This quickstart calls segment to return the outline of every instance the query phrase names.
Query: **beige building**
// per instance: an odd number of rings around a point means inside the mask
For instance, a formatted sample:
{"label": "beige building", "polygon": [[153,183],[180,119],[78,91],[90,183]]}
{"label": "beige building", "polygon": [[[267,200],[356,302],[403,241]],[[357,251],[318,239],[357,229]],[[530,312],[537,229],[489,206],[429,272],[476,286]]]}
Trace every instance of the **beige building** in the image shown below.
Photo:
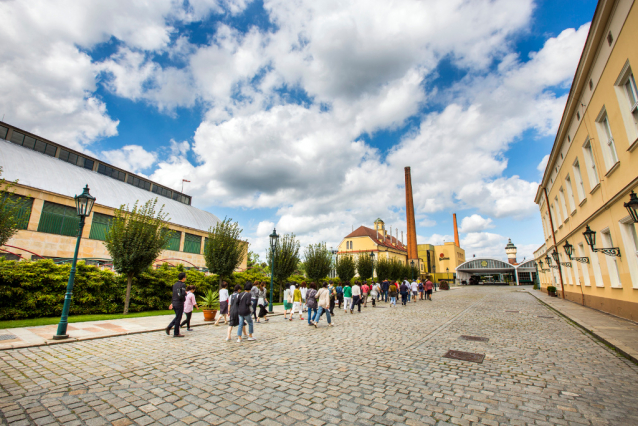
{"label": "beige building", "polygon": [[384,259],[390,260],[395,259],[400,261],[405,264],[407,257],[407,248],[396,236],[392,236],[381,219],[377,219],[374,224],[374,229],[363,226],[361,226],[345,237],[338,247],[337,255],[349,254],[356,257],[362,254],[369,255],[374,252],[375,260]]}
{"label": "beige building", "polygon": [[[19,180],[15,188],[15,195],[20,197],[19,232],[4,246],[0,247],[0,253],[11,258],[24,258],[28,259],[51,258],[62,261],[73,257],[79,221],[73,197],[82,192],[82,188],[88,184],[91,194],[97,198],[92,213],[86,220],[82,235],[79,258],[100,264],[109,264],[110,257],[103,242],[115,209],[124,204],[132,205],[137,201],[142,204],[151,199],[158,198],[158,207],[162,206],[169,217],[169,228],[173,231],[166,250],[162,252],[156,263],[182,264],[187,267],[205,268],[203,253],[209,231],[219,220],[216,216],[192,206],[190,196],[160,185],[145,178],[4,123],[0,121],[0,165],[3,169],[3,177],[10,181]],[[246,258],[244,258],[240,270],[246,270]]]}
{"label": "beige building", "polygon": [[[632,0],[601,0],[597,7],[543,178],[535,198],[540,210],[544,232],[544,244],[534,253],[539,267],[541,287],[545,292],[548,285],[556,286],[558,294],[569,300],[623,317],[638,321],[638,240],[635,221],[625,206],[630,200],[630,193],[638,189],[638,96],[634,69],[638,71],[638,5]],[[595,235],[595,241],[586,240]]]}

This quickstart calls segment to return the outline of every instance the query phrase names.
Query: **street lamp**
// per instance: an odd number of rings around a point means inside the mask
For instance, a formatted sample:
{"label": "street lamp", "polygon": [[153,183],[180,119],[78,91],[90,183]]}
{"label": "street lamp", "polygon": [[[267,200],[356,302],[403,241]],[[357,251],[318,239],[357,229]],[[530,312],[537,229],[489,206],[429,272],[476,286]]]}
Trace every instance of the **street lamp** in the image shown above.
{"label": "street lamp", "polygon": [[626,207],[629,213],[632,218],[634,223],[638,223],[638,197],[633,190],[630,194],[630,201],[626,203],[624,203],[624,207]]}
{"label": "street lamp", "polygon": [[601,248],[595,248],[596,238],[596,232],[591,230],[588,224],[586,230],[583,234],[587,243],[590,247],[592,252],[601,252],[607,255],[612,256],[620,257],[621,255],[619,247]]}
{"label": "street lamp", "polygon": [[278,246],[278,242],[279,236],[276,232],[276,230],[274,227],[273,232],[269,237],[270,238],[271,256],[271,279],[270,288],[269,309],[269,313],[273,313],[273,289],[274,285],[273,283],[275,259],[275,252]]}
{"label": "street lamp", "polygon": [[446,273],[448,281],[449,281],[449,268],[446,268]]}
{"label": "street lamp", "polygon": [[570,260],[574,260],[583,263],[590,263],[588,257],[573,257],[573,245],[572,245],[566,240],[564,245],[563,247],[567,256]]}
{"label": "street lamp", "polygon": [[54,340],[63,340],[69,337],[67,333],[68,319],[68,315],[72,298],[72,294],[76,269],[76,265],[83,228],[85,224],[85,220],[91,213],[96,198],[90,195],[88,185],[86,185],[81,195],[74,197],[76,206],[77,214],[80,218],[75,250],[69,278],[60,322],[58,326],[57,333],[53,337]]}

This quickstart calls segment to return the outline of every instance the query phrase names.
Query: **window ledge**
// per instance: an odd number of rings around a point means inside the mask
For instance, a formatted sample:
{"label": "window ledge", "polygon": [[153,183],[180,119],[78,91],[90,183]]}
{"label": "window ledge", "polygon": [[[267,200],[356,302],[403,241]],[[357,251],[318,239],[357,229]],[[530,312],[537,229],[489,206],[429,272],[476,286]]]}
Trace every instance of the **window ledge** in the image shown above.
{"label": "window ledge", "polygon": [[574,209],[571,213],[572,218],[577,212],[577,209]]}
{"label": "window ledge", "polygon": [[563,224],[560,224],[558,228],[559,230],[563,228]]}
{"label": "window ledge", "polygon": [[612,289],[623,289],[622,285],[618,286],[611,286]]}
{"label": "window ledge", "polygon": [[607,177],[609,177],[613,172],[617,170],[620,164],[620,161],[617,161],[607,172],[605,175]]}
{"label": "window ledge", "polygon": [[627,150],[627,151],[631,152],[638,147],[638,138],[636,138],[636,140],[632,142]]}
{"label": "window ledge", "polygon": [[592,194],[600,188],[600,182],[598,183],[594,186],[590,192],[590,194]]}
{"label": "window ledge", "polygon": [[584,198],[579,204],[580,208],[581,207],[587,202],[587,198]]}
{"label": "window ledge", "polygon": [[567,223],[568,222],[570,218],[568,217],[566,217],[566,220],[565,218],[564,223]]}

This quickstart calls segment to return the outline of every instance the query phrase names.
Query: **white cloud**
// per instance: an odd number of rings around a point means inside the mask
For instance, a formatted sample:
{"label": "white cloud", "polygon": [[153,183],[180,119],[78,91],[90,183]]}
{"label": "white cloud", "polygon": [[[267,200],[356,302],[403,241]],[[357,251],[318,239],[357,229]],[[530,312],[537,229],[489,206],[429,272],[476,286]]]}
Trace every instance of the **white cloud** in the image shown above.
{"label": "white cloud", "polygon": [[479,257],[488,257],[500,259],[504,259],[506,257],[505,252],[505,246],[508,239],[498,234],[486,232],[470,232],[461,241],[461,247],[465,250],[466,256],[468,260],[474,256]]}
{"label": "white cloud", "polygon": [[484,218],[478,214],[474,214],[463,218],[459,232],[465,233],[469,233],[481,231],[491,228],[495,228],[492,219],[488,218]]}
{"label": "white cloud", "polygon": [[133,172],[137,172],[145,170],[153,166],[157,160],[157,154],[155,153],[146,151],[143,147],[136,145],[128,145],[116,150],[103,151],[101,156],[114,165]]}
{"label": "white cloud", "polygon": [[537,169],[540,173],[544,173],[545,170],[547,166],[550,155],[551,154],[546,154],[540,162],[537,167]]}

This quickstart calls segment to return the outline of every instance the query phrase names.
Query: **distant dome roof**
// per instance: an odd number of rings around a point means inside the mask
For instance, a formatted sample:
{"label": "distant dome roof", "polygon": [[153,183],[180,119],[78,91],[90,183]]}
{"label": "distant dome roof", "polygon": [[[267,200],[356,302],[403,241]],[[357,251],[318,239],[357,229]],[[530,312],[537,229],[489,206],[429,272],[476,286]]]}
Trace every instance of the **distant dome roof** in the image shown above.
{"label": "distant dome roof", "polygon": [[508,243],[505,248],[506,250],[509,249],[516,249],[516,246],[512,243],[511,239],[508,239]]}

